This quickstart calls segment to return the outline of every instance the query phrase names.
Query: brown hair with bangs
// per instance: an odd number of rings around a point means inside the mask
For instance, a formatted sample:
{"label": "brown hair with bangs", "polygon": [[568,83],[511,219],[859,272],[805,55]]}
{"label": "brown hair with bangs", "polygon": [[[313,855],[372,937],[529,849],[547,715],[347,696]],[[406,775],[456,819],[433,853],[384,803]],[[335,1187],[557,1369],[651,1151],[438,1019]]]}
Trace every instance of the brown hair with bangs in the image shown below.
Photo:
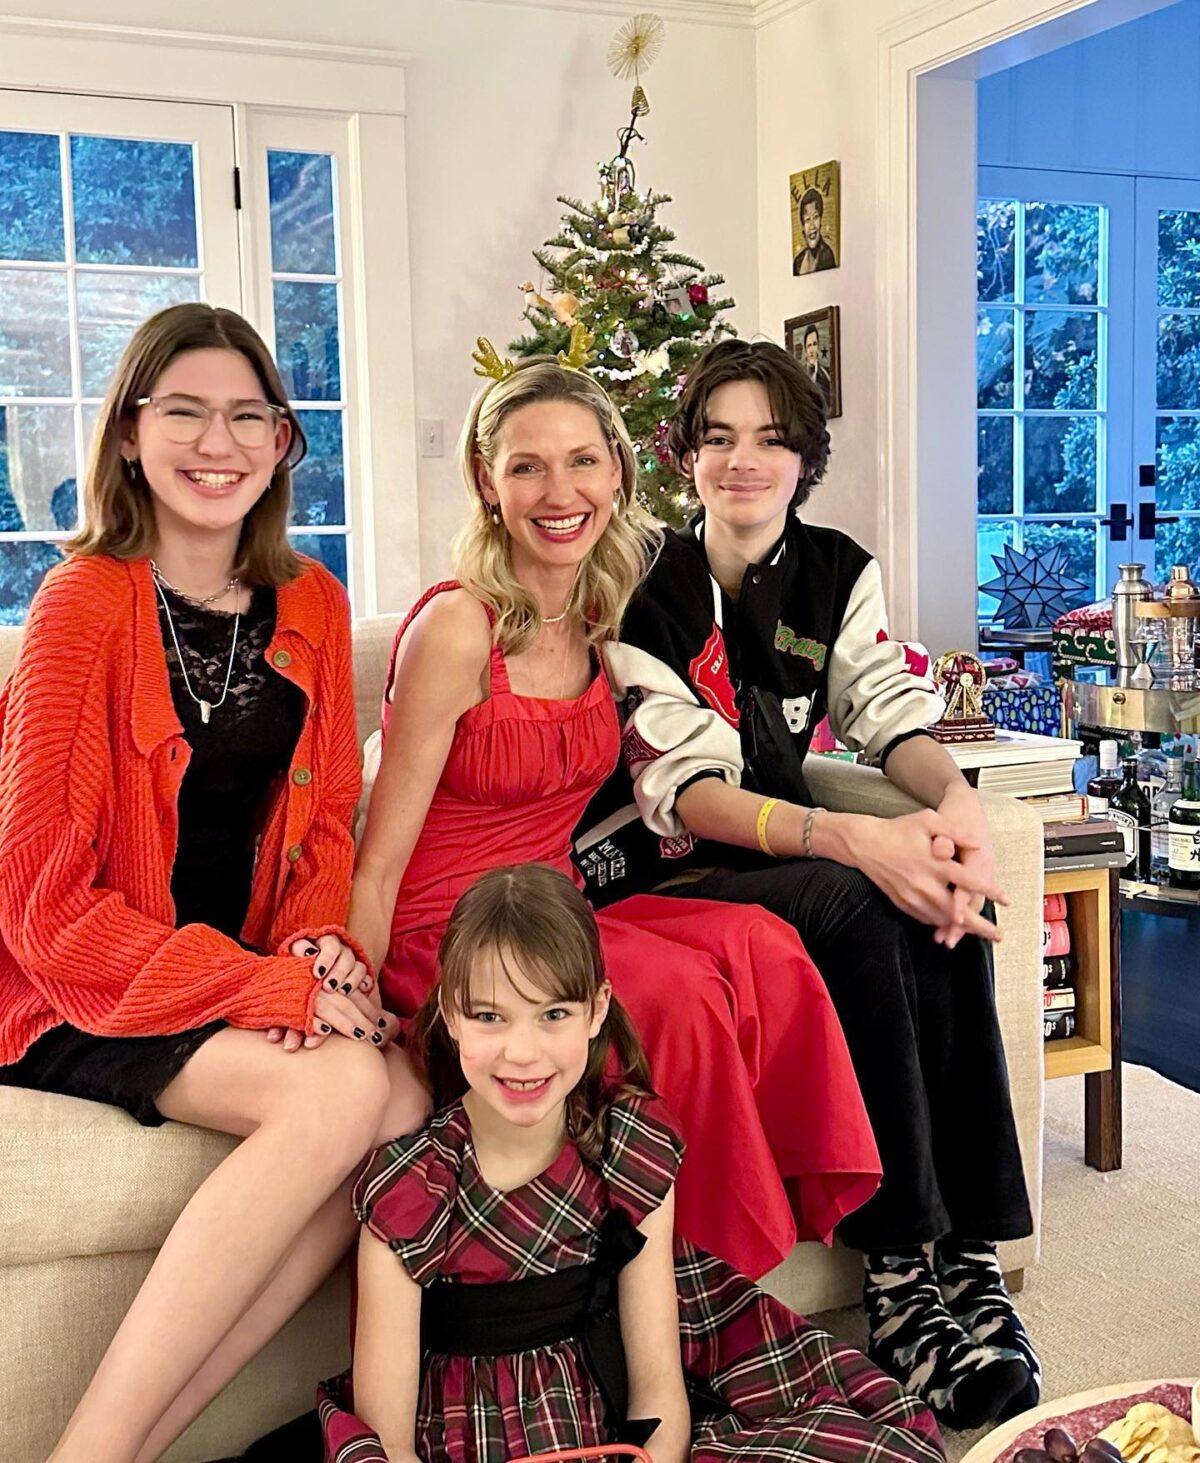
{"label": "brown hair with bangs", "polygon": [[789,352],[772,342],[725,339],[711,346],[688,372],[687,382],[669,426],[668,447],[676,469],[688,476],[683,460],[688,453],[697,453],[709,424],[707,406],[710,396],[721,386],[743,380],[756,381],[767,389],[774,420],[788,449],[799,454],[802,466],[790,508],[797,509],[806,502],[827,467],[830,448],[825,401],[819,389]]}
{"label": "brown hair with bangs", "polygon": [[231,310],[200,303],[184,303],[162,310],[141,324],[127,346],[101,408],[89,456],[84,495],[84,523],[65,549],[79,555],[107,555],[124,560],[144,557],[152,551],[156,535],[154,501],[140,464],[127,464],[120,450],[123,437],[139,409],[138,399],[153,395],[157,380],[176,357],[187,352],[210,349],[229,350],[242,355],[256,372],[267,401],[279,409],[292,428],[288,451],[276,466],[269,486],[244,519],[233,573],[247,585],[278,586],[299,577],[303,564],[289,543],[286,532],[291,506],[291,471],[304,457],[307,444],[300,422],[288,402],[277,367],[263,340],[243,317]]}
{"label": "brown hair with bangs", "polygon": [[[501,867],[484,874],[458,898],[439,948],[440,978],[415,1017],[409,1036],[410,1049],[417,1055],[437,1109],[457,1100],[468,1088],[443,1012],[471,1015],[470,980],[480,954],[495,950],[505,971],[516,970],[521,978],[552,998],[594,1007],[605,977],[597,924],[585,897],[566,876],[544,863]],[[630,1018],[614,997],[599,1032],[590,1042],[585,1072],[565,1103],[567,1135],[586,1158],[596,1160],[602,1151],[609,1109],[620,1096],[653,1096],[647,1063]],[[609,1063],[615,1054],[616,1080]]]}

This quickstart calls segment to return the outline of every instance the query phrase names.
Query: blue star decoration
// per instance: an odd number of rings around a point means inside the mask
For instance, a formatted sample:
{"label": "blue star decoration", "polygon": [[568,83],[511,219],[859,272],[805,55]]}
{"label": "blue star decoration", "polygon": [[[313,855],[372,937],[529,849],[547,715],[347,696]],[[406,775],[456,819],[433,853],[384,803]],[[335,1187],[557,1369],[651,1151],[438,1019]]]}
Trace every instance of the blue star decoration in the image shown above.
{"label": "blue star decoration", "polygon": [[1003,557],[992,554],[999,575],[979,586],[980,592],[996,596],[1000,600],[995,616],[1009,629],[1047,627],[1070,608],[1076,595],[1090,587],[1066,571],[1067,555],[1062,545],[1054,545],[1045,555],[1017,550],[1005,544]]}

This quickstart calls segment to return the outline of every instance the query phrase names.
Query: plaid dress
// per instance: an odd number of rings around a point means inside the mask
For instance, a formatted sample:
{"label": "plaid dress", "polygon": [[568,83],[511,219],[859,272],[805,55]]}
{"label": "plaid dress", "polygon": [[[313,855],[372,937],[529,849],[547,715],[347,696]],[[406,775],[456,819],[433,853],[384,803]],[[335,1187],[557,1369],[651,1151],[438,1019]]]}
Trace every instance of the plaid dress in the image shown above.
{"label": "plaid dress", "polygon": [[[683,1149],[659,1102],[623,1100],[612,1108],[604,1153],[593,1166],[568,1144],[543,1174],[513,1192],[500,1192],[487,1183],[476,1161],[467,1114],[459,1103],[438,1114],[427,1128],[377,1151],[356,1188],[359,1216],[422,1286],[440,1278],[465,1284],[523,1280],[592,1262],[602,1219],[616,1207],[637,1225],[663,1201],[673,1181]],[[677,1237],[676,1260],[682,1363],[692,1409],[694,1463],[767,1459],[804,1463],[937,1463],[945,1457],[932,1415],[862,1356],[771,1298],[727,1265]],[[501,1356],[422,1355],[415,1446],[422,1463],[504,1463],[519,1456],[610,1442],[600,1390],[574,1339]],[[323,1385],[318,1401],[329,1463],[387,1463],[377,1436],[353,1413],[348,1377]]]}

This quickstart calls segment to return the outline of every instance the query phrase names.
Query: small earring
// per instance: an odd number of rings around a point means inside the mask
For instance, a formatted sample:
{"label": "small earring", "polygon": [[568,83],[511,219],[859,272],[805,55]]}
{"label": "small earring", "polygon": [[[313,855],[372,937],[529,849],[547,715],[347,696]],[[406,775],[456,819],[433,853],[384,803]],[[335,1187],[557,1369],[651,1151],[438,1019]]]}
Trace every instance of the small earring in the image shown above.
{"label": "small earring", "polygon": [[622,501],[619,491],[614,497],[612,509],[613,516],[620,516],[622,509]]}
{"label": "small earring", "polygon": [[122,459],[126,475],[131,483],[136,482],[137,470],[137,459],[122,456]]}
{"label": "small earring", "polygon": [[490,507],[490,514],[493,525],[499,527],[502,522],[501,512],[497,506]]}

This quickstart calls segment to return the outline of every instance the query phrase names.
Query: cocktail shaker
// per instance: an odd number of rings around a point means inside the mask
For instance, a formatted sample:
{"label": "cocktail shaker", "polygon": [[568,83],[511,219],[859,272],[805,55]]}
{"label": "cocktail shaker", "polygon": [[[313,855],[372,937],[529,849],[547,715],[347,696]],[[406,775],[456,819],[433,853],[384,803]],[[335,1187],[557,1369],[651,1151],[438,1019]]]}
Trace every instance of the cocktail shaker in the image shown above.
{"label": "cocktail shaker", "polygon": [[[1167,621],[1167,647],[1169,663],[1172,670],[1192,669],[1196,618],[1193,614],[1172,615]],[[1187,565],[1172,565],[1170,579],[1164,587],[1164,600],[1172,607],[1188,606],[1195,612],[1200,591],[1190,579]]]}
{"label": "cocktail shaker", "polygon": [[1112,593],[1112,623],[1118,669],[1131,670],[1138,664],[1138,656],[1133,644],[1140,632],[1135,607],[1137,603],[1154,597],[1152,587],[1144,576],[1144,563],[1130,563],[1119,565],[1119,578]]}

